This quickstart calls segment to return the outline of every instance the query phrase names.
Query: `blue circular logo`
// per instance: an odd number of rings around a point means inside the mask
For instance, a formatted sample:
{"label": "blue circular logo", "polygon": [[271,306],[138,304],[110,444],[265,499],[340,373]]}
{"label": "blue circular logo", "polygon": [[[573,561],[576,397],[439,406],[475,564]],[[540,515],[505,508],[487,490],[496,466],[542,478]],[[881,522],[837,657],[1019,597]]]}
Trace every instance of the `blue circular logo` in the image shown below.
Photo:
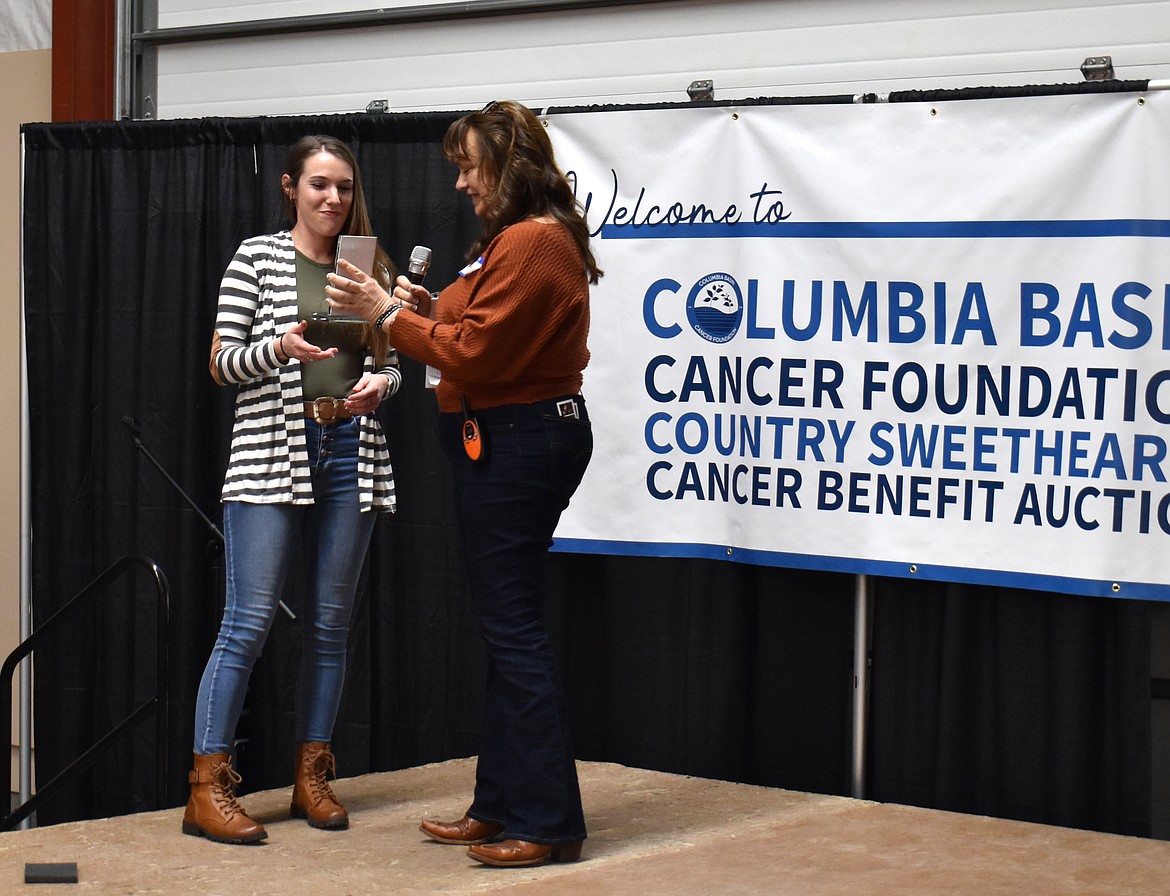
{"label": "blue circular logo", "polygon": [[698,335],[713,343],[726,343],[734,337],[742,323],[743,307],[741,291],[734,279],[726,273],[711,273],[698,281],[689,293],[687,303],[687,317],[690,324]]}

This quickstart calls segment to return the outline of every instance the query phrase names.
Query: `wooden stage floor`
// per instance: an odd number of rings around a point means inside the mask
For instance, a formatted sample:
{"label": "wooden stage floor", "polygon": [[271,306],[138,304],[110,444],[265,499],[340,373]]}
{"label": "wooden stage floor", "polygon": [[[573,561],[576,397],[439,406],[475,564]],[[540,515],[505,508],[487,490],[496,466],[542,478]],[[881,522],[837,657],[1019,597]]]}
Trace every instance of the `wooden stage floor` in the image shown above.
{"label": "wooden stage floor", "polygon": [[[940,896],[1170,894],[1170,843],[672,775],[601,763],[579,763],[589,833],[580,862],[525,869],[492,869],[470,860],[462,848],[429,842],[416,828],[421,817],[458,817],[466,807],[473,780],[473,759],[339,780],[334,788],[351,813],[351,828],[341,832],[318,831],[288,816],[289,789],[246,795],[241,802],[270,831],[266,843],[249,846],[221,845],[180,833],[182,808],[0,834],[0,894],[102,894],[364,896],[371,894],[555,894],[559,896],[701,896],[749,894],[845,894],[852,896]],[[76,862],[77,884],[23,884],[25,863]]]}

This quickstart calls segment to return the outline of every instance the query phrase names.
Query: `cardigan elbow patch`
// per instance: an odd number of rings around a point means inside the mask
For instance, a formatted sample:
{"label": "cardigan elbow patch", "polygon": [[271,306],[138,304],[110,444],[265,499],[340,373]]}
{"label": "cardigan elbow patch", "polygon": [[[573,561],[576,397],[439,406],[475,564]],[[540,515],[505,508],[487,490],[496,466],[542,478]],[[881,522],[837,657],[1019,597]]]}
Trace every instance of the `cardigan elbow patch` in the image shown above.
{"label": "cardigan elbow patch", "polygon": [[212,339],[209,366],[211,376],[217,385],[223,386],[228,385],[223,378],[217,362],[220,352],[222,348],[219,331],[215,329]]}

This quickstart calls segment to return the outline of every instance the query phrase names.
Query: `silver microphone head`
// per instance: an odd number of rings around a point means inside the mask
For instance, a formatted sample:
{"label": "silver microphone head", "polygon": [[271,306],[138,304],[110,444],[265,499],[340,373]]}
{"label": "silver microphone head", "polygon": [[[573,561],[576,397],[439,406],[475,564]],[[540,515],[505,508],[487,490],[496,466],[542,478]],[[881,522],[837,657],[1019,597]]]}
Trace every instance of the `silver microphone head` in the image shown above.
{"label": "silver microphone head", "polygon": [[431,261],[432,250],[428,247],[419,245],[414,247],[409,258],[407,269],[409,273],[425,276],[429,269]]}

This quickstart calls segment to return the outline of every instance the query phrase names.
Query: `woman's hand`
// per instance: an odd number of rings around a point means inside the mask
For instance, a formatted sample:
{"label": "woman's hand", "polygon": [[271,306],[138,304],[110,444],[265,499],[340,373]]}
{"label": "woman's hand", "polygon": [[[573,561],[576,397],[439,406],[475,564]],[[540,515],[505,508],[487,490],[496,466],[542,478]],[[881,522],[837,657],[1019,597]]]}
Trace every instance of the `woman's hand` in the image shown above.
{"label": "woman's hand", "polygon": [[431,317],[432,298],[430,292],[423,286],[414,284],[404,275],[400,275],[397,279],[393,293],[393,299],[401,304],[403,308],[425,317]]}
{"label": "woman's hand", "polygon": [[366,373],[355,385],[346,399],[346,405],[352,414],[360,416],[373,414],[389,390],[389,381],[385,375],[371,373]]}
{"label": "woman's hand", "polygon": [[298,360],[304,363],[321,360],[332,357],[337,354],[338,348],[322,349],[304,339],[303,335],[307,327],[307,320],[301,320],[282,335],[278,340],[280,351],[290,359]]}
{"label": "woman's hand", "polygon": [[338,312],[355,316],[371,322],[375,321],[380,314],[389,307],[392,301],[389,295],[376,280],[342,258],[338,263],[338,267],[342,273],[330,273],[326,275],[327,284],[326,293],[328,304]]}

